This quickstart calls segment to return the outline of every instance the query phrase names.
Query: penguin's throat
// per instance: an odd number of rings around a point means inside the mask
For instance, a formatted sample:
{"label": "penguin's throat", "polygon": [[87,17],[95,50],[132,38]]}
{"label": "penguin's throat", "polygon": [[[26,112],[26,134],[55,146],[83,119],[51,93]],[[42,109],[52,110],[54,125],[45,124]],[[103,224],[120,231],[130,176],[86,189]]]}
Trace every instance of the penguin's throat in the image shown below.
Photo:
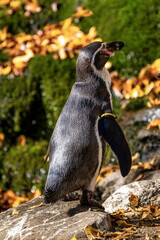
{"label": "penguin's throat", "polygon": [[107,54],[108,56],[109,54],[109,58],[110,57],[115,55],[115,52],[112,52],[108,50],[105,48],[104,48],[99,52]]}

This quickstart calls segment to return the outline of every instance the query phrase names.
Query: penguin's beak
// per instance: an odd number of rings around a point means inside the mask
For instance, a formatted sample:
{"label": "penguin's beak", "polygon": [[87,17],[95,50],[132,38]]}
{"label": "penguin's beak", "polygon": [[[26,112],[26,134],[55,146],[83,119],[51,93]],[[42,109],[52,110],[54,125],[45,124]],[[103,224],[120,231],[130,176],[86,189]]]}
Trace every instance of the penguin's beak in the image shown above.
{"label": "penguin's beak", "polygon": [[115,52],[118,51],[124,47],[124,43],[119,41],[112,41],[114,42],[107,43],[103,43],[103,48],[100,50],[103,52],[108,55],[110,56],[108,57],[114,56]]}

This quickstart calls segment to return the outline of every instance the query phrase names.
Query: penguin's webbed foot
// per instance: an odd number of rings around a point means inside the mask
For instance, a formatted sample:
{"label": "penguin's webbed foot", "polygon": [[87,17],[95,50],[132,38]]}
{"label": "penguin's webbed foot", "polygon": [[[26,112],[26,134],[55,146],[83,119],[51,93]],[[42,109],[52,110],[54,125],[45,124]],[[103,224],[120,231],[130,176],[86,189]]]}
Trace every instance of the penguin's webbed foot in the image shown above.
{"label": "penguin's webbed foot", "polygon": [[82,196],[80,200],[81,205],[83,206],[87,206],[99,208],[104,210],[104,207],[99,203],[95,200],[93,198],[93,192],[88,190],[83,190]]}

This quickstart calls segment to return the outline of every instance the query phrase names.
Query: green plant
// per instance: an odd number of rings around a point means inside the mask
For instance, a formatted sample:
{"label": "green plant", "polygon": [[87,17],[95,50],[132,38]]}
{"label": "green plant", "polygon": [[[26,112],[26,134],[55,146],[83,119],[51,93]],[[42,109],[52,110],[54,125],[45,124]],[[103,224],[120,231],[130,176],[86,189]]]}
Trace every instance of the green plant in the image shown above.
{"label": "green plant", "polygon": [[47,168],[48,164],[44,164],[44,156],[46,153],[48,145],[48,141],[28,141],[28,143],[23,146],[16,146],[10,147],[6,153],[2,155],[3,154],[0,154],[0,158],[4,158],[0,160],[1,161],[3,161],[3,169],[1,169],[1,178],[0,187],[5,190],[10,189],[11,189],[16,192],[21,193],[25,193],[30,192],[30,191],[34,186],[38,188],[42,191],[43,191],[46,178],[47,174]]}

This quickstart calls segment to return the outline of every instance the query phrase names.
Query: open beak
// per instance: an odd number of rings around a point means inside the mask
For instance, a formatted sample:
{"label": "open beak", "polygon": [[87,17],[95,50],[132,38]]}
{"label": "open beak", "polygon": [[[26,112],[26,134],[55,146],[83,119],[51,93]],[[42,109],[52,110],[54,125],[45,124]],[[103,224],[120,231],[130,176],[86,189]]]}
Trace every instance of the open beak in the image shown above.
{"label": "open beak", "polygon": [[110,56],[108,57],[114,56],[115,52],[120,50],[120,49],[124,47],[124,43],[119,41],[115,41],[113,42],[107,43],[103,43],[103,47],[101,51],[106,54]]}

